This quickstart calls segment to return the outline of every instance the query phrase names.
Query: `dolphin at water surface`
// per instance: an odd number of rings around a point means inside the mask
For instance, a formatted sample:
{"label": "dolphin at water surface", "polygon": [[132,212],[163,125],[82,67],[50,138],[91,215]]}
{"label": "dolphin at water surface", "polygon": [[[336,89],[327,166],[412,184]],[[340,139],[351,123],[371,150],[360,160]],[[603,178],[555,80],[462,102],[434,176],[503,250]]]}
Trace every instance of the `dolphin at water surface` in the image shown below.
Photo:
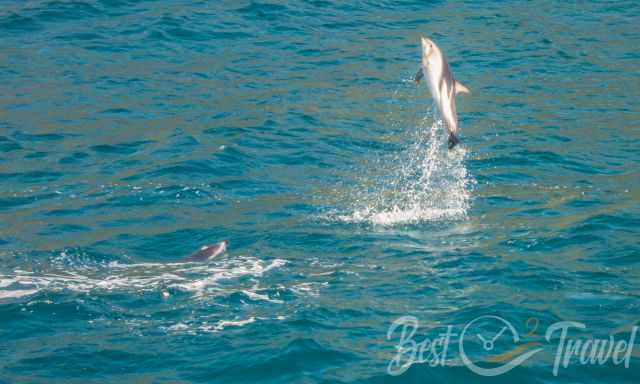
{"label": "dolphin at water surface", "polygon": [[185,259],[186,262],[205,262],[218,256],[226,251],[228,245],[228,241],[224,240],[212,245],[205,246],[201,247],[198,251],[193,254]]}
{"label": "dolphin at water surface", "polygon": [[416,74],[415,80],[418,84],[423,77],[426,77],[430,91],[440,115],[446,124],[449,133],[448,142],[449,149],[452,149],[459,141],[457,134],[458,128],[458,122],[455,97],[458,93],[470,93],[469,89],[461,83],[456,81],[449,65],[441,49],[431,40],[421,36],[422,54],[422,62],[420,68]]}

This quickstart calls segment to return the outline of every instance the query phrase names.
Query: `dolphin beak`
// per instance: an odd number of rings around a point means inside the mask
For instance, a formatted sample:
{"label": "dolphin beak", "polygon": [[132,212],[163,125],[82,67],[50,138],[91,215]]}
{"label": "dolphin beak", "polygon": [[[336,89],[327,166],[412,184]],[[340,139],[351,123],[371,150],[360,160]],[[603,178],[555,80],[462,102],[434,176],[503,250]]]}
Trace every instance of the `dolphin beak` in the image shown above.
{"label": "dolphin beak", "polygon": [[421,43],[423,51],[427,51],[430,48],[431,42],[429,39],[423,36],[421,36]]}

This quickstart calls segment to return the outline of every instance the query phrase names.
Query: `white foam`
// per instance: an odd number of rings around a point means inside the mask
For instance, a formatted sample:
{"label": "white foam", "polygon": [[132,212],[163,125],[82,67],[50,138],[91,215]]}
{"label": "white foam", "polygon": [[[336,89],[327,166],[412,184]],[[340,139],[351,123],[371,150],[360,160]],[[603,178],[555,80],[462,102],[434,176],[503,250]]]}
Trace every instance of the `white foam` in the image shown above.
{"label": "white foam", "polygon": [[243,290],[242,292],[251,299],[256,301],[259,300],[266,301],[278,304],[283,304],[282,300],[275,299],[271,299],[268,295],[261,294],[247,290]]}
{"label": "white foam", "polygon": [[[253,257],[240,256],[230,260],[222,260],[217,263],[196,265],[183,263],[167,264],[150,263],[130,264],[110,263],[106,265],[96,265],[62,266],[53,264],[54,271],[39,273],[16,270],[10,275],[0,275],[0,299],[32,295],[42,290],[57,291],[69,290],[83,293],[95,291],[114,291],[161,292],[166,299],[171,295],[167,290],[171,288],[190,292],[200,295],[221,293],[225,294],[219,283],[223,280],[235,279],[247,276],[258,278],[268,271],[285,265],[285,260],[278,259],[268,262]],[[267,296],[253,292],[258,287],[250,288],[240,286],[234,289],[245,293],[250,297],[257,300],[281,301],[271,299]]]}
{"label": "white foam", "polygon": [[[250,318],[243,320],[222,320],[218,321],[216,325],[213,328],[214,331],[220,331],[224,329],[226,327],[232,326],[237,327],[241,327],[245,325],[250,324],[256,321],[255,317],[250,317]],[[201,330],[208,330],[212,328],[206,327],[201,327]]]}
{"label": "white foam", "polygon": [[324,282],[320,283],[316,282],[304,282],[306,283],[301,283],[293,285],[290,289],[298,295],[306,295],[316,297],[320,296],[320,289],[325,288],[329,286],[329,282]]}
{"label": "white foam", "polygon": [[177,323],[167,328],[168,331],[184,331],[189,329],[189,327],[187,324],[183,323]]}
{"label": "white foam", "polygon": [[38,289],[28,289],[26,290],[0,290],[0,299],[15,298],[23,297],[24,296],[28,296],[38,292]]}
{"label": "white foam", "polygon": [[213,268],[209,270],[209,274],[203,278],[186,280],[168,285],[171,287],[194,292],[201,295],[207,287],[216,287],[218,281],[223,280],[237,278],[243,276],[248,276],[259,277],[272,269],[284,265],[287,261],[280,259],[276,259],[267,265],[261,260],[253,258],[240,259],[234,264],[228,265],[224,268]]}

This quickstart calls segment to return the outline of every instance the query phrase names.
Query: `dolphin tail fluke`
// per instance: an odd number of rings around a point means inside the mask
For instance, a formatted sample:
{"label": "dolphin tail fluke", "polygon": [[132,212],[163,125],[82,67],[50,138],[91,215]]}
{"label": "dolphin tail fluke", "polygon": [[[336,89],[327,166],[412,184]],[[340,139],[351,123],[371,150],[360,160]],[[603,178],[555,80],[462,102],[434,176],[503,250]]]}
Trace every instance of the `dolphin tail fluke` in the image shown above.
{"label": "dolphin tail fluke", "polygon": [[424,73],[422,67],[420,67],[417,72],[415,76],[414,75],[414,80],[417,85],[418,85],[424,76]]}
{"label": "dolphin tail fluke", "polygon": [[448,149],[451,149],[455,147],[455,145],[459,143],[460,141],[456,134],[452,132],[449,132],[448,143]]}

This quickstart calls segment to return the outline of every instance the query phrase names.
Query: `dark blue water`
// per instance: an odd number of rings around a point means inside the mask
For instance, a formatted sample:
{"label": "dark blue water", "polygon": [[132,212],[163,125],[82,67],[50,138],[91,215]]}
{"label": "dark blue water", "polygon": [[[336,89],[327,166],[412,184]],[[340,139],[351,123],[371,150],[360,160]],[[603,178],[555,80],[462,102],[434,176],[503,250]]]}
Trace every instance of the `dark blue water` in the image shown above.
{"label": "dark blue water", "polygon": [[[561,320],[585,324],[568,332],[571,338],[630,340],[639,315],[640,205],[640,6],[635,1],[490,1],[486,2],[400,1],[14,1],[0,0],[0,383],[392,383],[425,382],[616,383],[637,381],[640,353],[631,349],[630,364],[581,364],[577,355],[554,376],[558,331],[547,341],[544,331]],[[490,352],[478,337],[452,339],[442,365],[414,364],[395,377],[387,370],[396,355],[401,330],[389,328],[400,316],[413,316],[421,323],[414,340],[435,339],[449,327],[458,334],[477,318],[491,315],[506,320],[521,334],[519,342],[503,335]],[[419,35],[431,36],[447,54],[454,73],[473,93],[458,98],[462,145],[450,153],[425,85],[417,88],[411,79],[420,62]],[[462,359],[458,339],[465,339],[466,353],[475,365],[492,369],[541,344],[543,350],[517,367],[496,377],[477,374]],[[228,238],[229,251],[207,264],[179,262],[200,246]],[[492,317],[475,323],[486,339],[502,326]]]}

